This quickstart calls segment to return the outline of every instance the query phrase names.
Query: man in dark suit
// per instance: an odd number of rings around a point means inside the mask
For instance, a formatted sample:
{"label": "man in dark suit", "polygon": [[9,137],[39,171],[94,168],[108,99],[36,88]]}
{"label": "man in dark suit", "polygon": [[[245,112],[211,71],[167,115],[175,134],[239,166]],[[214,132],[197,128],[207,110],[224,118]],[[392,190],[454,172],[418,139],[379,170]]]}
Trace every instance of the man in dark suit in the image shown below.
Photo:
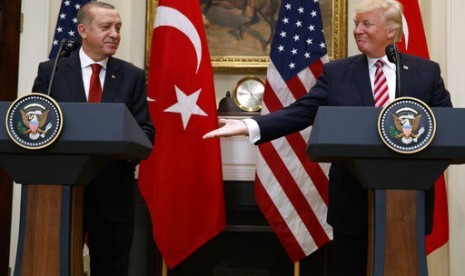
{"label": "man in dark suit", "polygon": [[[97,101],[100,96],[102,102],[110,102],[125,103],[127,107],[149,139],[153,142],[155,131],[154,127],[149,116],[146,92],[146,83],[144,71],[127,62],[113,57],[119,45],[120,39],[121,19],[114,6],[101,2],[91,2],[81,7],[77,17],[78,30],[82,40],[82,46],[80,50],[72,53],[70,57],[64,58],[59,61],[53,85],[49,95],[59,102],[87,102],[93,86],[90,82],[93,64],[99,64],[101,68],[95,77],[99,79],[100,92]],[[122,160],[109,162],[91,183],[86,186],[84,194],[84,230],[87,234],[87,241],[90,253],[92,275],[128,275],[129,256],[134,228],[135,205],[134,182],[135,163]],[[51,78],[54,59],[40,64],[33,88],[34,92],[46,92]],[[111,124],[119,122],[107,122]]]}
{"label": "man in dark suit", "polygon": [[[319,106],[375,106],[375,63],[381,59],[384,64],[382,69],[386,77],[388,96],[391,101],[395,98],[396,76],[396,65],[389,62],[385,54],[385,47],[400,40],[402,33],[402,5],[395,0],[364,0],[356,6],[355,27],[353,32],[358,48],[362,54],[325,64],[322,74],[308,94],[287,107],[267,115],[241,121],[221,119],[219,123],[224,126],[205,135],[204,138],[239,135],[248,135],[253,143],[263,143],[291,133],[299,131],[313,124]],[[329,174],[329,201],[327,221],[333,228],[334,233],[332,261],[332,275],[346,276],[351,275],[357,276],[366,275],[367,255],[367,193],[359,184],[357,179],[344,164],[332,164]],[[401,86],[402,96],[416,97],[432,107],[452,107],[449,93],[445,88],[440,73],[439,65],[435,62],[405,54],[400,54],[400,62]],[[427,206],[428,217],[427,230],[431,230],[432,205]],[[433,203],[434,191],[429,191],[430,203]]]}

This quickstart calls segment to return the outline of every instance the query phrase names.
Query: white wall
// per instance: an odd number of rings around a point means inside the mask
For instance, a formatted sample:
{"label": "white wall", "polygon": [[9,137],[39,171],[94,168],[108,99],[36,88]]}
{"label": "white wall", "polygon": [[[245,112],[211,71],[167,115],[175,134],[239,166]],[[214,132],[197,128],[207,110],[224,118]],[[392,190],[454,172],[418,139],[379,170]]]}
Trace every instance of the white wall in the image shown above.
{"label": "white wall", "polygon": [[[465,40],[463,36],[463,26],[465,26],[465,18],[462,13],[465,9],[465,2],[458,0],[439,1],[429,0],[420,0],[431,59],[440,63],[442,69],[442,73],[447,87],[451,93],[453,105],[459,108],[465,107],[465,96],[463,92],[465,87],[462,83],[465,73],[461,66],[465,61],[465,55],[463,51],[465,44]],[[465,177],[465,165],[454,165],[449,168],[447,174],[447,181],[449,212],[449,243],[448,247],[449,263],[449,275],[454,276],[462,275],[465,270],[465,262],[463,261],[465,256],[465,225],[463,222],[465,218],[465,201],[463,200],[465,193],[465,187],[463,184]]]}
{"label": "white wall", "polygon": [[[22,2],[22,11],[24,15],[23,27],[23,31],[20,37],[21,41],[20,50],[18,96],[29,93],[32,87],[33,81],[37,71],[37,66],[39,62],[45,60],[48,55],[49,48],[45,41],[49,34],[49,1],[43,0],[26,0]],[[10,267],[14,268],[14,261],[16,256],[16,252],[19,223],[20,184],[15,184],[13,191],[12,225],[10,251]]]}
{"label": "white wall", "polygon": [[[465,18],[462,13],[465,9],[465,2],[461,0],[449,0],[442,3],[434,3],[438,6],[445,5],[446,9],[445,20],[441,22],[446,25],[446,43],[442,44],[438,41],[438,48],[446,52],[447,68],[447,74],[446,81],[451,92],[453,102],[456,107],[465,107],[465,99],[463,82],[465,75],[462,65],[465,64],[465,54],[463,50],[465,45],[465,39],[463,35],[463,26],[465,26]],[[465,187],[464,183],[465,177],[465,167],[462,165],[458,166],[452,166],[449,170],[449,183],[448,187],[450,224],[450,269],[451,275],[463,275],[465,268],[465,222],[465,202],[464,198],[465,194]]]}
{"label": "white wall", "polygon": [[[461,14],[465,9],[465,1],[459,0],[436,1],[432,0],[420,0],[423,17],[431,58],[440,63],[446,84],[452,95],[454,106],[459,107],[465,107],[465,95],[461,92],[465,87],[460,83],[465,74],[460,65],[465,63],[465,55],[462,50],[465,45],[465,39],[461,30],[465,24],[465,17]],[[19,95],[29,92],[35,76],[38,63],[47,59],[51,40],[61,0],[22,0],[22,10],[24,14],[24,29],[21,35],[19,86]],[[461,166],[453,166],[448,173],[448,187],[450,219],[450,275],[455,276],[463,275],[465,268],[465,229],[463,221],[465,217],[465,201],[463,197],[465,193],[465,187],[462,183],[465,178],[465,169]],[[145,0],[106,0],[118,8],[123,21],[122,40],[117,56],[131,62],[140,67],[144,67],[145,51]],[[215,79],[215,85],[218,101],[222,98],[227,90],[233,90],[235,83],[244,75],[238,74],[216,74]],[[12,240],[10,264],[13,268],[16,249],[18,214],[18,203],[19,185],[15,185],[12,233]],[[353,6],[356,0],[349,0],[348,27],[348,48],[349,56],[358,52],[352,37],[353,22]]]}
{"label": "white wall", "polygon": [[[447,73],[447,58],[446,51],[444,51],[444,43],[447,39],[446,24],[444,23],[446,16],[446,5],[437,1],[430,1],[420,0],[420,5],[428,46],[430,57],[441,65],[443,77],[446,83],[446,87],[451,88],[448,86]],[[451,266],[449,265],[451,253],[451,248],[448,243],[428,256],[428,265],[430,276],[454,275],[458,274],[450,274]],[[455,251],[454,256],[463,256],[463,253]],[[448,191],[450,192],[451,182],[449,178],[447,182],[449,187]],[[450,242],[455,244],[455,238],[451,237]],[[451,228],[454,228],[453,223],[451,223]],[[448,175],[446,172],[446,179]],[[449,200],[450,203],[453,200]]]}

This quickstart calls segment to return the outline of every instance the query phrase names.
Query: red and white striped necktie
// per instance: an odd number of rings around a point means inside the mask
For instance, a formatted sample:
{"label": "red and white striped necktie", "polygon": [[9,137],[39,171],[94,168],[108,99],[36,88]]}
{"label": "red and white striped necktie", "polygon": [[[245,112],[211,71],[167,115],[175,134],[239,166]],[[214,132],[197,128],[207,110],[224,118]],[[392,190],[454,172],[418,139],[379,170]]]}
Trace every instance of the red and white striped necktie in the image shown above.
{"label": "red and white striped necktie", "polygon": [[384,65],[384,61],[380,59],[378,60],[377,60],[375,64],[376,68],[374,82],[374,96],[375,106],[378,107],[383,107],[389,100],[389,95],[387,81],[386,77],[382,69]]}

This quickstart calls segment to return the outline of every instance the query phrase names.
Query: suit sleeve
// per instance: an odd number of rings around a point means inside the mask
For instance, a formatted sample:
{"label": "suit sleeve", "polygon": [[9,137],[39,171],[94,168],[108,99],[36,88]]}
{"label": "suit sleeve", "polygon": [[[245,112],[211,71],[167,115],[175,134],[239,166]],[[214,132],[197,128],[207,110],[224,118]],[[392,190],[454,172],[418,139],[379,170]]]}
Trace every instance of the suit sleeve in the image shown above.
{"label": "suit sleeve", "polygon": [[43,62],[39,64],[38,68],[38,72],[33,85],[32,92],[45,93],[43,94],[47,93],[48,86],[50,81],[50,77],[48,73],[47,66],[47,62]]}
{"label": "suit sleeve", "polygon": [[146,88],[145,75],[142,70],[140,75],[139,73],[132,107],[132,111],[133,115],[137,122],[153,145],[155,133],[155,128],[151,120],[149,112],[147,99]]}
{"label": "suit sleeve", "polygon": [[434,63],[434,79],[436,80],[433,88],[433,92],[431,106],[434,107],[452,107],[452,103],[451,101],[450,94],[448,91],[445,87],[444,82],[441,76],[441,71],[439,65],[436,63]]}
{"label": "suit sleeve", "polygon": [[323,105],[327,105],[327,99],[328,95],[330,74],[326,65],[324,66],[323,73],[318,79],[316,84],[311,88],[310,92],[287,107],[263,116],[254,117],[253,119],[256,120],[260,128],[260,140],[255,143],[258,144],[273,140],[286,135],[300,131],[312,125],[319,107]]}

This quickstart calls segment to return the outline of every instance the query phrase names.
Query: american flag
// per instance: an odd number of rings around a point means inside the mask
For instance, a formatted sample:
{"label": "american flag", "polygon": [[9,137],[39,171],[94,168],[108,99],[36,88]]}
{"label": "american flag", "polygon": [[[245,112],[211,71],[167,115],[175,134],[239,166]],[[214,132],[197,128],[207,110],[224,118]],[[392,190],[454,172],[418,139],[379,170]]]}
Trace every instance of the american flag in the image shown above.
{"label": "american flag", "polygon": [[77,31],[77,22],[76,17],[77,13],[81,6],[85,4],[91,0],[63,0],[59,12],[57,21],[51,50],[49,55],[49,59],[55,58],[59,48],[62,39],[74,39],[80,42],[80,37]]}
{"label": "american flag", "polygon": [[[310,162],[305,154],[305,148],[310,132],[310,127],[302,131],[264,144],[259,146],[255,184],[255,192],[257,203],[284,247],[292,261],[298,261],[311,253],[332,239],[332,227],[326,223],[328,195],[328,180],[324,169],[319,164]],[[319,4],[317,0],[283,0],[281,5],[270,54],[270,62],[267,73],[267,79],[262,110],[262,114],[266,114],[287,106],[307,93],[315,83],[317,77],[321,74],[323,65],[328,59]]]}

